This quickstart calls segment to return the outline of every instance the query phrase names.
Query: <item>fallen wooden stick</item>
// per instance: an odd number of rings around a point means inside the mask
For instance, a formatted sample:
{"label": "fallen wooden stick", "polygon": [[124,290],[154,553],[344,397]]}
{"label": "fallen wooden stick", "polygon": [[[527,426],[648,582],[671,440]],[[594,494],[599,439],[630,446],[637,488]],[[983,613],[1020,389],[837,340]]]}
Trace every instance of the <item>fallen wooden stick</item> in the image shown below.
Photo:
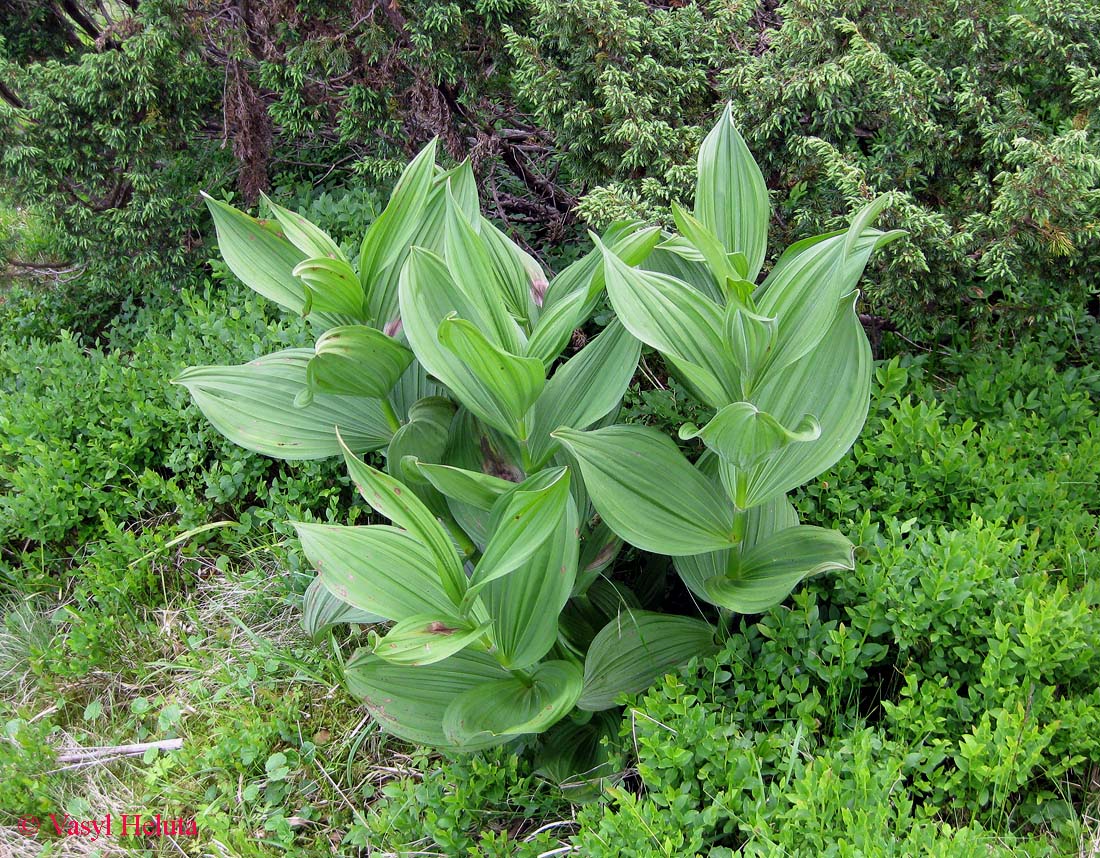
{"label": "fallen wooden stick", "polygon": [[100,760],[106,758],[140,755],[152,748],[168,751],[181,749],[183,742],[183,738],[175,738],[150,742],[113,746],[100,746],[76,749],[59,753],[56,760],[61,763],[79,763]]}

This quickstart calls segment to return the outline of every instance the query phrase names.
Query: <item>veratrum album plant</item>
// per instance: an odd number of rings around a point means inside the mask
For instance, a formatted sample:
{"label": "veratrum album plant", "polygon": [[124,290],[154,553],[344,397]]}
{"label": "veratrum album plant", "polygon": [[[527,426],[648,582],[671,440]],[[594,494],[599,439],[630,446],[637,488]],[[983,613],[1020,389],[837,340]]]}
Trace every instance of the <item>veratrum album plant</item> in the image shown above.
{"label": "veratrum album plant", "polygon": [[[858,213],[848,231],[806,239],[787,249],[761,285],[755,282],[765,259],[769,205],[764,180],[727,111],[702,145],[694,213],[676,209],[677,235],[633,223],[614,224],[585,256],[548,281],[537,263],[481,214],[470,165],[442,170],[432,143],[405,169],[387,207],[365,234],[358,260],[348,259],[329,236],[297,214],[269,202],[275,220],[266,223],[210,198],[222,256],[243,283],[316,325],[315,346],[277,352],[237,367],[191,367],[177,377],[218,431],[251,450],[289,460],[341,455],[367,503],[391,524],[351,526],[296,523],[303,551],[319,574],[305,600],[305,627],[316,634],[340,622],[376,623],[379,631],[345,663],[346,682],[384,729],[404,739],[447,750],[472,751],[536,734],[547,772],[588,771],[612,720],[597,714],[714,645],[716,630],[703,619],[666,614],[640,600],[643,569],[614,568],[624,540],[646,552],[668,555],[693,594],[730,612],[756,613],[784,599],[802,578],[825,570],[852,568],[852,546],[840,533],[800,524],[785,494],[830,467],[852,445],[867,415],[871,366],[869,346],[854,311],[855,286],[871,253],[893,236],[870,228],[880,202]],[[650,429],[613,423],[645,342],[659,351],[670,368],[715,411],[707,425],[681,427],[681,439],[701,441],[705,451],[693,465],[672,440]],[[561,356],[575,329],[587,325],[606,288],[617,317],[572,357]],[[384,471],[359,458],[381,450]]]}

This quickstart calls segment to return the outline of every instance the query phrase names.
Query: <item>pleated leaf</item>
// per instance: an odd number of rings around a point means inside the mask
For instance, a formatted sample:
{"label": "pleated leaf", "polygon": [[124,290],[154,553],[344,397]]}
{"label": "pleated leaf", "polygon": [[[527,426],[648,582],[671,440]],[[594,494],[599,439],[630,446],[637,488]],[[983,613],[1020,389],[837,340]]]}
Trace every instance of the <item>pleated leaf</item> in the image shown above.
{"label": "pleated leaf", "polygon": [[560,427],[585,429],[618,407],[638,365],[641,343],[616,320],[575,355],[559,367],[546,385],[530,413],[529,451],[535,463],[542,462],[557,445],[550,433]]}
{"label": "pleated leaf", "polygon": [[358,453],[375,450],[387,444],[392,433],[376,400],[328,394],[317,394],[302,408],[294,403],[299,396],[310,390],[307,380],[307,367],[314,354],[313,349],[293,349],[267,355],[248,364],[226,367],[189,367],[173,381],[186,387],[203,413],[215,428],[232,441],[251,450],[280,459],[317,459],[340,454],[336,431],[338,425],[349,448]]}
{"label": "pleated leaf", "polygon": [[347,662],[344,669],[345,681],[351,693],[364,701],[367,709],[385,731],[409,742],[450,751],[475,751],[503,743],[508,737],[485,736],[477,739],[471,738],[460,748],[449,740],[443,730],[443,718],[448,706],[462,694],[484,684],[508,678],[509,674],[488,654],[466,649],[432,665],[417,667],[391,664],[361,648]]}
{"label": "pleated leaf", "polygon": [[837,531],[806,525],[799,525],[779,531],[742,554],[732,553],[725,572],[707,580],[704,585],[708,600],[721,607],[743,614],[763,612],[786,598],[797,584],[806,578],[825,571],[839,569],[854,569],[853,546],[849,540]]}
{"label": "pleated leaf", "polygon": [[316,311],[342,314],[360,321],[366,321],[363,290],[357,275],[348,263],[341,259],[332,259],[324,257],[314,257],[303,261],[295,267],[292,273],[303,281],[307,288],[307,307],[303,309],[304,316]]}
{"label": "pleated leaf", "polygon": [[778,373],[770,371],[754,395],[754,405],[772,415],[781,425],[796,426],[806,413],[815,415],[821,428],[820,437],[813,441],[789,445],[770,458],[749,469],[747,475],[727,461],[723,462],[722,477],[727,489],[743,485],[745,506],[755,506],[800,486],[827,470],[847,452],[862,430],[869,408],[872,368],[872,356],[865,332],[854,312],[855,294],[843,299],[835,311],[833,323],[815,349],[803,359]]}
{"label": "pleated leaf", "polygon": [[269,206],[280,225],[287,239],[305,255],[311,257],[322,257],[347,262],[339,247],[328,234],[298,213],[278,205],[265,195],[261,193],[262,200]]}
{"label": "pleated leaf", "polygon": [[723,308],[697,290],[670,276],[628,267],[612,253],[604,251],[606,284],[609,298],[622,324],[637,338],[673,360],[676,366],[691,366],[693,375],[709,390],[724,391],[729,399],[711,404],[719,406],[736,397],[740,389],[733,384],[736,372],[723,347]]}
{"label": "pleated leaf", "polygon": [[410,242],[420,225],[433,185],[437,141],[433,139],[404,170],[395,187],[386,208],[372,223],[365,233],[360,252],[359,276],[370,307],[370,318],[380,325],[390,321],[389,312],[392,308],[390,289],[383,281],[383,272],[397,263],[404,257]]}
{"label": "pleated leaf", "polygon": [[266,228],[256,219],[226,203],[214,199],[204,193],[203,197],[212,216],[217,233],[219,252],[232,272],[247,286],[266,298],[295,313],[301,314],[306,302],[306,287],[291,272],[308,256],[271,230]]}
{"label": "pleated leaf", "polygon": [[391,627],[384,636],[375,641],[373,651],[379,657],[392,664],[422,666],[437,663],[459,652],[482,637],[489,628],[490,624],[476,625],[452,616],[422,615],[407,618]]}
{"label": "pleated leaf", "polygon": [[385,618],[350,605],[339,599],[323,586],[318,576],[309,585],[304,595],[302,625],[307,634],[316,639],[329,629],[342,624],[373,624],[384,622]]}
{"label": "pleated leaf", "polygon": [[362,462],[345,448],[343,452],[349,475],[366,501],[376,511],[404,530],[429,551],[440,574],[439,579],[451,602],[458,604],[465,592],[467,580],[449,535],[432,513],[413,492],[396,479]]}
{"label": "pleated leaf", "polygon": [[318,338],[313,357],[308,363],[307,373],[310,386],[319,392],[382,399],[386,397],[413,359],[413,353],[394,339],[373,328],[362,325],[332,327]]}
{"label": "pleated leaf", "polygon": [[[463,213],[449,188],[446,197],[445,233],[444,242],[446,263],[456,284],[481,311],[483,320],[491,327],[483,332],[493,344],[512,354],[521,354],[526,343],[521,330],[508,311],[504,296],[510,291],[508,285],[500,282],[494,262],[486,243]],[[477,214],[477,223],[482,217]]]}
{"label": "pleated leaf", "polygon": [[[440,341],[444,320],[455,317],[469,323],[469,327],[483,335],[491,329],[481,311],[456,284],[441,258],[430,252],[414,248],[402,273],[400,291],[401,314],[406,335],[418,359],[430,373],[444,383],[467,408],[487,423],[510,435],[516,431],[515,421],[498,399],[496,394],[461,357]],[[535,366],[539,376],[544,378],[542,364],[532,359],[514,358],[530,364],[506,364],[522,375],[526,374],[532,377],[528,387],[534,384]],[[451,330],[451,345],[468,348],[468,338],[458,338],[464,332]]]}
{"label": "pleated leaf", "polygon": [[743,252],[747,262],[746,280],[755,281],[765,258],[770,217],[770,205],[767,188],[762,173],[734,124],[731,105],[727,104],[722,116],[703,142],[698,157],[698,172],[694,212],[697,219],[720,239],[728,252]]}
{"label": "pleated leaf", "polygon": [[873,252],[902,234],[898,231],[885,233],[869,228],[868,223],[881,209],[887,198],[883,197],[861,210],[848,230],[814,237],[794,243],[785,251],[757,292],[757,312],[777,319],[778,327],[776,343],[766,364],[768,370],[779,370],[806,356],[816,345],[832,323],[834,314],[831,310],[840,299],[854,290]]}
{"label": "pleated leaf", "polygon": [[459,747],[476,745],[495,737],[504,737],[543,732],[570,712],[581,692],[582,679],[581,670],[569,661],[548,661],[537,666],[531,673],[531,683],[516,677],[481,684],[461,694],[451,702],[444,715],[443,728],[449,742]]}
{"label": "pleated leaf", "polygon": [[555,644],[558,632],[558,617],[569,598],[575,583],[579,556],[578,517],[575,505],[569,502],[555,532],[536,551],[514,571],[489,583],[482,592],[481,596],[493,625],[491,634],[496,647],[497,657],[506,668],[525,669],[543,658]]}
{"label": "pleated leaf", "polygon": [[[438,334],[439,342],[459,358],[480,385],[476,401],[491,403],[489,412],[478,416],[514,437],[519,437],[523,429],[523,419],[542,391],[546,380],[542,362],[536,359],[516,356],[494,345],[470,321],[449,317],[441,322]],[[466,403],[474,410],[472,403]]]}
{"label": "pleated leaf", "polygon": [[720,549],[733,544],[733,506],[712,483],[691,465],[672,441],[662,434],[648,427],[618,425],[587,432],[562,428],[553,434],[579,462],[584,482],[597,510],[613,531],[629,543],[645,550],[667,555],[694,554]]}
{"label": "pleated leaf", "polygon": [[600,630],[591,644],[585,661],[583,691],[576,705],[582,710],[597,711],[612,708],[621,696],[635,694],[646,689],[657,679],[674,670],[694,657],[709,654],[717,649],[714,640],[714,629],[704,621],[687,617],[635,610],[626,610]]}
{"label": "pleated leaf", "polygon": [[383,525],[354,527],[295,522],[294,526],[301,542],[303,552],[317,571],[325,587],[340,599],[365,611],[396,621],[423,614],[446,615],[454,613],[455,607],[443,588],[437,562],[430,549],[405,530]]}
{"label": "pleated leaf", "polygon": [[564,467],[550,471],[543,471],[520,484],[497,501],[492,512],[491,537],[471,576],[469,597],[473,595],[489,582],[513,572],[524,563],[558,530],[569,500],[569,472]]}

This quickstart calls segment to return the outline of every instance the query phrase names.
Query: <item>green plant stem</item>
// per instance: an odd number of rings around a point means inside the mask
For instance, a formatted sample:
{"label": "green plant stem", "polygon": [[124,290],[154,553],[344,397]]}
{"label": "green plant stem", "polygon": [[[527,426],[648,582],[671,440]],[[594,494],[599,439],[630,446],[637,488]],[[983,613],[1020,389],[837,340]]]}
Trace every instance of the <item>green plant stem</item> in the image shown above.
{"label": "green plant stem", "polygon": [[391,430],[395,432],[400,429],[402,424],[397,414],[387,397],[380,400],[382,407],[383,413]]}
{"label": "green plant stem", "polygon": [[448,519],[443,522],[451,535],[458,545],[465,558],[469,559],[478,553],[477,547],[465,532],[452,520]]}
{"label": "green plant stem", "polygon": [[537,470],[529,450],[527,438],[520,439],[519,447],[521,456],[521,463],[525,474],[529,476]]}
{"label": "green plant stem", "polygon": [[528,687],[532,687],[534,683],[533,678],[529,672],[517,669],[510,669],[510,673]]}

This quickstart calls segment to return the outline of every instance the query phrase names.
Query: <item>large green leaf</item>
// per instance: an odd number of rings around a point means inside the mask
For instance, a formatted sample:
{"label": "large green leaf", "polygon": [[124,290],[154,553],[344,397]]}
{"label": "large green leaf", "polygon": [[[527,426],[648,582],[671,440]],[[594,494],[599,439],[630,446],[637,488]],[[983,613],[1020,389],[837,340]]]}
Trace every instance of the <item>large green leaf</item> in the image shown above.
{"label": "large green leaf", "polygon": [[576,579],[579,553],[578,516],[575,505],[570,500],[555,532],[525,561],[514,572],[490,582],[482,592],[482,598],[493,625],[491,634],[496,647],[496,655],[505,667],[516,669],[526,668],[543,658],[555,644],[558,631],[558,616],[568,600]]}
{"label": "large green leaf", "polygon": [[748,268],[745,279],[752,281],[756,279],[765,258],[770,216],[770,206],[766,184],[759,168],[734,124],[731,104],[727,105],[720,120],[703,141],[699,154],[694,216],[720,238],[727,251],[744,253]]}
{"label": "large green leaf", "polygon": [[741,544],[734,548],[701,554],[680,556],[673,558],[674,565],[683,582],[694,595],[705,601],[711,601],[705,586],[708,580],[725,573],[729,565],[731,553],[746,551],[769,538],[773,533],[798,525],[798,516],[793,506],[785,496],[780,496],[765,504],[754,507],[739,514],[743,519],[744,534]]}
{"label": "large green leaf", "polygon": [[696,384],[704,386],[717,407],[739,396],[740,389],[736,382],[736,369],[726,356],[722,335],[724,310],[708,297],[681,281],[667,275],[628,267],[612,253],[604,251],[604,266],[608,296],[622,324],[637,338],[673,360],[676,367],[689,367]]}
{"label": "large green leaf", "polygon": [[471,596],[492,580],[508,575],[524,563],[558,530],[569,500],[569,473],[566,468],[541,472],[531,477],[497,500],[491,514],[491,537],[471,576]]}
{"label": "large green leaf", "polygon": [[385,618],[357,608],[342,601],[324,587],[318,576],[310,583],[303,597],[303,610],[302,625],[307,634],[315,639],[332,627],[343,624],[373,624],[384,622]]}
{"label": "large green leaf", "polygon": [[749,402],[737,402],[724,407],[701,430],[689,423],[680,428],[680,437],[684,439],[701,438],[710,449],[739,469],[748,469],[757,463],[774,455],[789,444],[811,442],[820,437],[821,427],[812,415],[804,415],[794,429],[784,426],[771,415],[758,409]]}
{"label": "large green leaf", "polygon": [[779,531],[743,553],[731,552],[727,566],[723,573],[710,578],[703,584],[708,600],[720,606],[739,613],[759,613],[782,601],[798,583],[807,577],[829,570],[854,568],[853,547],[850,541],[839,532],[813,526],[799,525]]}
{"label": "large green leaf", "polygon": [[734,545],[733,508],[712,483],[690,464],[672,441],[662,434],[647,427],[618,425],[587,432],[561,428],[553,434],[579,462],[584,482],[601,517],[624,540],[642,549],[668,555],[696,554]]}
{"label": "large green leaf", "polygon": [[[493,344],[512,354],[521,354],[526,343],[520,328],[508,312],[505,299],[510,287],[498,281],[497,269],[487,245],[461,210],[458,203],[448,189],[446,205],[444,246],[446,263],[456,284],[482,312],[482,318],[491,326],[483,331]],[[477,223],[482,219],[478,213]]]}
{"label": "large green leaf", "polygon": [[490,627],[489,623],[477,625],[450,615],[424,615],[406,618],[389,629],[384,636],[375,641],[373,650],[376,655],[393,664],[423,666],[436,663],[452,656],[484,636]]}
{"label": "large green leaf", "polygon": [[491,475],[446,465],[421,462],[417,462],[417,467],[436,489],[447,497],[476,507],[487,512],[491,510],[497,499],[506,492],[514,488],[516,484]]}
{"label": "large green leaf", "polygon": [[535,403],[528,418],[531,426],[529,449],[533,460],[540,464],[557,445],[549,434],[559,427],[586,428],[617,408],[637,368],[641,345],[617,320],[613,322],[579,352],[558,368]]}
{"label": "large green leaf", "polygon": [[770,458],[749,469],[747,475],[727,460],[723,462],[722,477],[729,492],[743,492],[742,500],[745,506],[755,506],[804,484],[829,468],[848,451],[862,429],[869,409],[872,357],[866,334],[854,312],[855,294],[844,298],[836,309],[832,325],[813,351],[803,359],[779,372],[770,371],[753,397],[755,405],[786,426],[796,426],[807,413],[815,415],[821,428],[820,437],[813,441],[788,445]]}
{"label": "large green leaf", "polygon": [[583,710],[596,711],[611,708],[621,696],[637,693],[646,689],[657,679],[697,656],[707,655],[715,650],[714,629],[704,621],[686,617],[634,610],[626,610],[606,625],[591,643],[585,662],[583,691],[576,705]]}
{"label": "large green leaf", "polygon": [[429,550],[440,573],[444,591],[456,605],[465,593],[467,580],[449,535],[428,509],[413,492],[396,479],[373,468],[361,461],[345,448],[343,452],[350,477],[364,498],[374,510],[390,519],[394,524],[406,531]]}
{"label": "large green leaf", "polygon": [[408,532],[387,525],[355,527],[294,522],[304,552],[317,571],[325,587],[342,600],[361,609],[395,621],[418,615],[446,615],[454,613],[455,606],[444,590],[436,558],[426,546]]}
{"label": "large green leaf", "polygon": [[304,260],[294,268],[293,274],[302,280],[307,288],[307,304],[303,311],[303,316],[317,311],[342,314],[358,321],[366,321],[364,294],[357,275],[348,263],[341,259],[331,259],[324,257],[315,257]]}
{"label": "large green leaf", "polygon": [[336,431],[338,425],[349,448],[356,452],[372,451],[386,445],[392,433],[377,400],[319,393],[306,405],[299,407],[295,403],[308,388],[307,367],[314,354],[313,349],[292,349],[268,355],[241,366],[221,367],[209,366],[188,368],[172,381],[186,387],[205,416],[217,430],[234,442],[256,452],[282,459],[314,459],[340,454]]}
{"label": "large green leaf", "polygon": [[417,667],[391,664],[360,648],[344,667],[345,680],[351,693],[364,701],[367,709],[384,730],[407,741],[444,750],[476,751],[502,743],[508,739],[489,736],[469,739],[460,749],[449,741],[443,730],[443,717],[449,705],[461,694],[487,683],[508,678],[509,674],[488,654],[467,649],[432,665]]}
{"label": "large green leaf", "polygon": [[315,346],[314,355],[307,366],[307,376],[312,388],[320,392],[382,399],[386,397],[413,359],[412,352],[392,338],[373,328],[361,325],[332,327],[319,337]]}
{"label": "large green leaf", "polygon": [[[476,402],[491,402],[491,411],[480,414],[485,420],[513,437],[520,438],[526,433],[523,419],[545,386],[545,372],[541,360],[512,354],[494,345],[470,321],[449,317],[441,322],[438,334],[439,341],[462,361],[480,385]],[[470,403],[472,410],[478,410]]]}
{"label": "large green leaf", "polygon": [[287,239],[304,254],[311,257],[323,257],[347,262],[342,252],[329,235],[300,214],[276,204],[262,192],[261,197],[276,217]]}
{"label": "large green leaf", "polygon": [[[228,267],[244,284],[266,298],[297,314],[303,313],[307,304],[307,288],[292,272],[307,256],[263,223],[228,204],[204,194],[205,201],[214,221],[217,233],[219,250]],[[338,324],[355,320],[334,314],[317,313],[315,320],[323,324]]]}
{"label": "large green leaf", "polygon": [[395,305],[396,277],[383,277],[385,269],[391,269],[404,258],[410,242],[420,225],[433,185],[435,169],[436,140],[433,139],[406,168],[399,179],[385,209],[371,224],[364,236],[360,254],[359,274],[370,309],[369,318],[381,325],[389,321]]}
{"label": "large green leaf", "polygon": [[511,736],[542,732],[564,717],[573,707],[581,692],[582,678],[579,668],[567,661],[549,661],[539,664],[531,673],[530,678],[512,677],[479,685],[461,694],[448,706],[443,719],[444,732],[451,743],[460,747],[481,743],[490,738]]}
{"label": "large green leaf", "polygon": [[777,319],[778,328],[776,342],[765,365],[768,370],[779,370],[804,357],[812,351],[833,322],[835,304],[854,290],[872,253],[903,233],[897,231],[885,233],[866,227],[868,220],[877,214],[887,198],[883,197],[859,212],[849,230],[810,238],[795,243],[786,250],[757,291],[756,298],[758,313]]}
{"label": "large green leaf", "polygon": [[[441,258],[430,252],[414,248],[402,273],[400,288],[401,311],[406,335],[418,359],[431,374],[447,385],[464,405],[487,423],[506,433],[514,433],[516,429],[513,418],[497,398],[497,393],[457,354],[440,341],[440,334],[449,327],[456,334],[454,327],[441,325],[446,320],[454,316],[469,323],[469,328],[484,334],[491,329],[481,311],[455,283]],[[521,374],[537,367],[537,374],[544,378],[541,363],[535,360],[515,358],[519,361],[529,361],[531,367],[518,370]],[[456,335],[451,341],[452,347],[460,342]]]}

